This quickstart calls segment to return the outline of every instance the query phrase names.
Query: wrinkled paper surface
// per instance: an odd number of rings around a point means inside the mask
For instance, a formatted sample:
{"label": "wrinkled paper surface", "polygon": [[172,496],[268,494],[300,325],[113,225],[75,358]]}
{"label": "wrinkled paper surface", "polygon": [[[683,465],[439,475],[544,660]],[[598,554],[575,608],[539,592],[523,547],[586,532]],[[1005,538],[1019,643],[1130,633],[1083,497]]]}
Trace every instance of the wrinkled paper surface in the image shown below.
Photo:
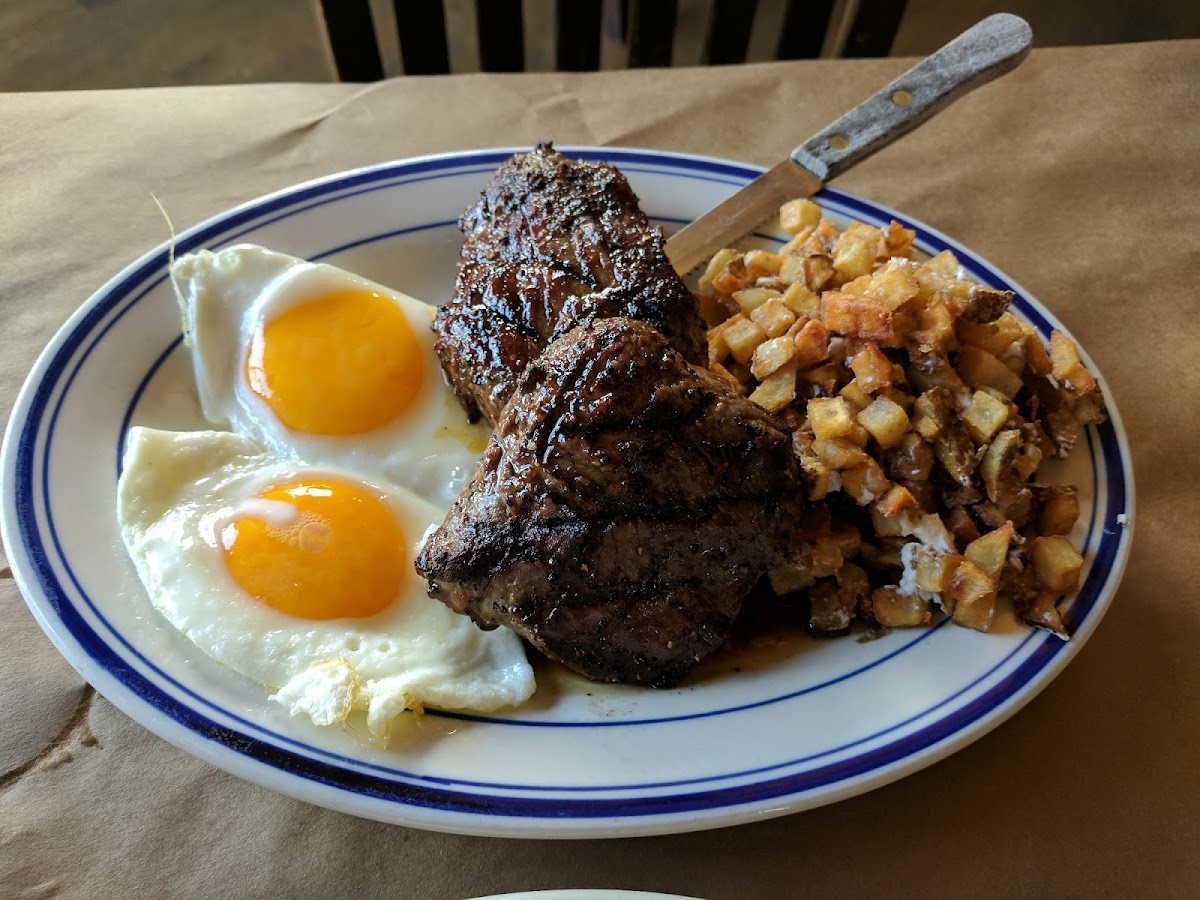
{"label": "wrinkled paper surface", "polygon": [[[42,635],[5,569],[0,591],[0,896],[466,897],[534,888],[619,887],[719,898],[860,895],[1181,896],[1200,882],[1196,843],[1200,784],[1200,634],[1197,448],[1200,444],[1200,165],[1200,41],[1035,51],[1018,71],[976,92],[838,181],[837,186],[898,209],[953,236],[1019,281],[1071,328],[1106,376],[1132,443],[1137,482],[1137,538],[1123,585],[1101,628],[1060,677],[1016,717],[954,756],[890,786],[829,807],[733,829],[663,838],[565,843],[451,837],[365,821],[300,803],[226,774],[166,744],[94,694]],[[37,354],[72,311],[112,275],[166,237],[154,193],[182,228],[261,194],[346,168],[417,154],[537,142],[625,145],[717,155],[768,165],[907,67],[903,60],[805,62],[591,75],[460,76],[354,85],[274,85],[0,96],[0,407],[6,416]]]}

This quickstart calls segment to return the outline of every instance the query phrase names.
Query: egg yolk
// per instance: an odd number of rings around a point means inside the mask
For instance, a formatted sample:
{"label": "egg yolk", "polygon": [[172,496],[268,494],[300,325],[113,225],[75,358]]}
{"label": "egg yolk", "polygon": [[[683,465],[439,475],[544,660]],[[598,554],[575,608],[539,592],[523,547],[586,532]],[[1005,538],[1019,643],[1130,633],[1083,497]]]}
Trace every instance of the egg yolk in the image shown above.
{"label": "egg yolk", "polygon": [[262,602],[283,613],[314,620],[371,616],[385,609],[398,595],[407,559],[403,532],[383,502],[359,487],[334,480],[293,482],[264,490],[242,508],[220,533],[228,569],[239,586]]}
{"label": "egg yolk", "polygon": [[383,426],[403,413],[420,393],[425,373],[421,345],[400,308],[391,300],[371,291],[348,289],[324,295],[293,307],[267,322],[253,337],[245,366],[246,381],[290,430],[321,435],[348,435],[364,433]]}

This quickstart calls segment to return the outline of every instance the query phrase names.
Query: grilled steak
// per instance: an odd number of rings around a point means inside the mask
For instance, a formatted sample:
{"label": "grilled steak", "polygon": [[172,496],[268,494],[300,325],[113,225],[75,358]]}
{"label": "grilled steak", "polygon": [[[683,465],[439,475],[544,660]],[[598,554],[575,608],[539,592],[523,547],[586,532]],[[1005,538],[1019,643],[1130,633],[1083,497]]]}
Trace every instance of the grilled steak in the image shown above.
{"label": "grilled steak", "polygon": [[669,687],[724,640],[747,592],[770,567],[784,558],[801,503],[799,479],[789,433],[764,410],[732,391],[721,379],[689,365],[661,334],[641,321],[607,317],[573,329],[532,362],[517,383],[476,472],[439,529],[424,544],[415,563],[433,595],[486,628],[508,625],[541,651],[593,679]]}
{"label": "grilled steak", "polygon": [[646,321],[662,332],[688,361],[701,365],[705,358],[705,330],[694,297],[666,260],[660,231],[650,225],[626,179],[613,167],[599,163],[570,160],[544,144],[533,151],[515,155],[499,167],[478,203],[465,211],[460,222],[464,243],[453,300],[441,309],[432,326],[438,335],[435,347],[451,383],[473,421],[480,414],[494,424],[527,364],[556,339],[577,325],[602,317],[622,316]]}

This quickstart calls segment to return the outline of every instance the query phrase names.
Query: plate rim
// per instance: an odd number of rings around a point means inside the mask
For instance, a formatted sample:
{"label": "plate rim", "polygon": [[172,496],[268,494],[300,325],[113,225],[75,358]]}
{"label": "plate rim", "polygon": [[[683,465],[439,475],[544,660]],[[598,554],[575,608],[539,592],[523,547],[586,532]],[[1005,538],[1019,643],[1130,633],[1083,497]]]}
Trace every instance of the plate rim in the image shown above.
{"label": "plate rim", "polygon": [[[861,793],[926,767],[989,732],[1030,701],[1053,680],[1088,639],[1111,604],[1124,572],[1133,538],[1135,499],[1130,447],[1110,390],[1083,347],[1080,353],[1101,384],[1118,449],[1127,520],[1095,602],[1074,637],[1044,665],[987,712],[922,748],[825,789],[816,802],[804,802],[813,789],[756,801],[636,817],[630,814],[572,820],[575,828],[554,817],[518,819],[486,814],[430,809],[389,800],[387,809],[351,808],[313,795],[314,783],[198,735],[142,697],[83,648],[70,628],[53,614],[28,554],[14,482],[17,445],[25,436],[30,409],[51,363],[89,315],[120,285],[161,258],[171,242],[164,242],[136,259],[94,292],[61,326],[38,357],[15,402],[0,457],[5,489],[4,512],[0,525],[14,578],[37,621],[63,656],[90,683],[127,714],[174,745],[225,770],[306,801],[371,818],[451,832],[529,837],[589,837],[668,833],[718,827],[817,806]],[[176,243],[187,243],[210,231],[224,235],[238,220],[251,221],[281,199],[299,205],[307,195],[334,194],[339,183],[395,171],[457,163],[462,167],[528,148],[482,148],[389,161],[339,172],[265,194],[203,220],[177,236]],[[826,196],[858,205],[876,215],[890,215],[963,254],[972,265],[1014,287],[1052,327],[1063,327],[1055,315],[1019,284],[973,251],[924,223],[875,202],[835,189],[827,189]],[[719,170],[744,181],[763,169],[743,162],[699,155],[640,148],[579,146],[561,148],[565,153],[597,158],[636,157],[650,164],[669,167],[683,163]],[[361,798],[334,785],[324,784],[318,790],[334,791],[334,798]],[[408,815],[387,815],[394,810],[421,811],[421,822]],[[128,293],[114,304],[114,309],[128,299]],[[232,766],[228,753],[242,766]],[[430,821],[450,816],[456,821]]]}

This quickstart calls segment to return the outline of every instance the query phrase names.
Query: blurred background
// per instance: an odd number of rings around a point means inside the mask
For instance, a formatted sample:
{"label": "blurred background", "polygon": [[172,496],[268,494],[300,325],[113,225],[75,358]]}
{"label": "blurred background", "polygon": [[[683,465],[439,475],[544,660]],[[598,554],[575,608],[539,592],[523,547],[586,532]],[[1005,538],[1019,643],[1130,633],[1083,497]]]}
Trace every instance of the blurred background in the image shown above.
{"label": "blurred background", "polygon": [[[0,91],[84,89],[273,81],[325,81],[337,79],[319,0],[0,0]],[[1200,0],[913,0],[897,3],[875,1],[872,6],[898,14],[899,25],[887,34],[891,56],[925,55],[974,22],[992,12],[1011,11],[1024,17],[1033,25],[1036,47],[1200,37]],[[453,71],[479,70],[474,0],[445,0],[445,23]],[[553,68],[553,0],[524,0],[525,66],[533,71]],[[676,0],[676,37],[671,59],[675,65],[696,64],[714,0]],[[777,42],[771,23],[782,22],[788,0],[745,0],[758,13],[745,55],[751,61],[774,58]],[[369,0],[385,75],[402,73],[392,0]],[[838,19],[859,10],[864,0],[836,0],[822,55],[845,53],[845,35],[836,35]],[[601,57],[601,69],[624,66],[620,40],[609,33]],[[356,0],[329,0],[350,5]]]}

